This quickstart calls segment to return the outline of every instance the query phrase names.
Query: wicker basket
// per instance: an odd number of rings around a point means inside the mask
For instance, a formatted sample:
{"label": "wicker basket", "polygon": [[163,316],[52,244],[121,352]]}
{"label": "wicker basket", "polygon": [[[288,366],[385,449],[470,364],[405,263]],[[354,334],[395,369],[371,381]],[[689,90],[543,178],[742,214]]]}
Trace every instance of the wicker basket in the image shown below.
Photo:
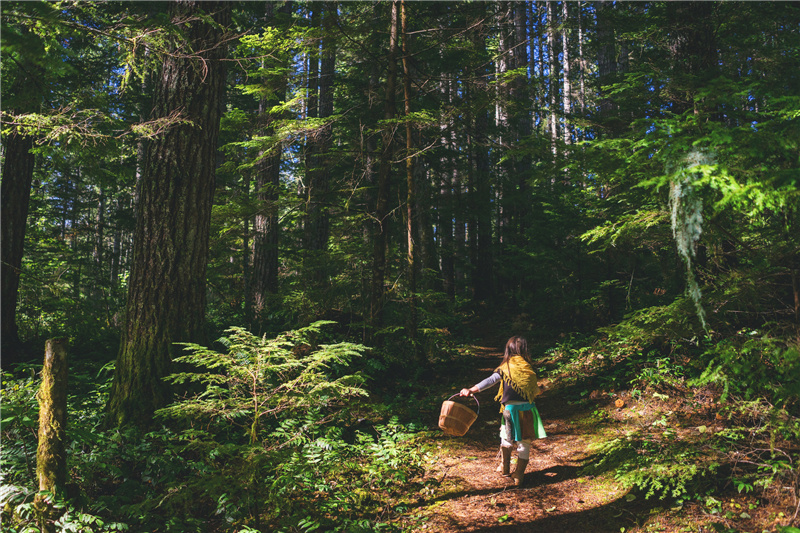
{"label": "wicker basket", "polygon": [[463,436],[477,418],[480,410],[480,406],[478,400],[473,396],[478,408],[477,412],[462,404],[450,400],[459,394],[452,396],[442,404],[439,420],[439,426],[446,434],[454,436]]}

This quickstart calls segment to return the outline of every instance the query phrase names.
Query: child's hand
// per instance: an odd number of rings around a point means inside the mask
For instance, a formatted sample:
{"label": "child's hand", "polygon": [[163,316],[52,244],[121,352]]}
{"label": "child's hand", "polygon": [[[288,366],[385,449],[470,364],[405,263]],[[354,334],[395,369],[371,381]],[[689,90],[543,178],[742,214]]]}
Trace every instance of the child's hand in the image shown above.
{"label": "child's hand", "polygon": [[465,388],[460,391],[460,396],[472,396],[473,394],[473,392],[469,389]]}

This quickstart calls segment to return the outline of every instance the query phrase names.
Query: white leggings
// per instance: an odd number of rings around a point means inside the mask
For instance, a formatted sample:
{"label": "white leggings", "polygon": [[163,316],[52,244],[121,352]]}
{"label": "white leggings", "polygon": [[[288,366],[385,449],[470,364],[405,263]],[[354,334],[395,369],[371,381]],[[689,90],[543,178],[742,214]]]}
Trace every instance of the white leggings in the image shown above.
{"label": "white leggings", "polygon": [[530,450],[531,444],[529,440],[513,441],[509,441],[504,438],[501,438],[501,446],[505,448],[513,448],[516,443],[516,448],[519,459],[528,460],[530,455]]}
{"label": "white leggings", "polygon": [[517,454],[519,459],[528,460],[530,455],[530,451],[531,443],[530,439],[523,439],[516,441],[511,440],[512,434],[510,426],[511,424],[509,415],[507,410],[504,414],[504,418],[508,419],[500,425],[500,431],[501,447],[508,448],[512,448],[516,445]]}

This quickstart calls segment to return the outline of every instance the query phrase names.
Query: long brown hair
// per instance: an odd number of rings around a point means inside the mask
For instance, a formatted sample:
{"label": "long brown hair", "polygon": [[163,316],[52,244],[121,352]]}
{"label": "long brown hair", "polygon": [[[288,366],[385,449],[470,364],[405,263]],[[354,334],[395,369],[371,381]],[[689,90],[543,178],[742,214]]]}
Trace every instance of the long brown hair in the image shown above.
{"label": "long brown hair", "polygon": [[511,357],[515,355],[520,355],[530,364],[531,362],[526,339],[520,336],[513,336],[507,341],[501,365],[508,362]]}

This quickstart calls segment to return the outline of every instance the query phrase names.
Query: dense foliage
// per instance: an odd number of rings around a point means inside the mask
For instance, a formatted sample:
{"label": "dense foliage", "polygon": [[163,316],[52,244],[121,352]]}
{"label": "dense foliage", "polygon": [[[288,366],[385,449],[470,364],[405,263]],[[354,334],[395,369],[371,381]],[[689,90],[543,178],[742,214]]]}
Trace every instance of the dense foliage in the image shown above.
{"label": "dense foliage", "polygon": [[[272,531],[389,531],[397,508],[403,510],[408,498],[426,488],[422,478],[425,450],[420,445],[420,428],[399,421],[382,407],[363,398],[367,392],[360,386],[368,376],[345,374],[352,358],[361,357],[365,347],[348,343],[320,344],[323,322],[270,339],[254,336],[236,327],[220,340],[227,349],[221,354],[193,344],[179,362],[204,372],[179,372],[169,378],[185,386],[185,396],[157,413],[159,424],[150,431],[103,429],[103,409],[109,387],[107,368],[101,376],[78,373],[75,386],[93,391],[70,396],[70,412],[73,422],[69,450],[69,466],[72,482],[64,494],[50,496],[63,513],[57,524],[64,531],[252,531],[268,525]],[[2,493],[4,531],[39,531],[32,504],[31,461],[35,459],[36,379],[12,380],[6,375],[3,390],[3,441],[14,446],[4,446]]]}
{"label": "dense foliage", "polygon": [[[547,342],[560,357],[557,371],[606,390],[667,394],[704,391],[734,425],[704,462],[678,444],[654,450],[642,434],[612,443],[598,468],[616,468],[629,484],[661,496],[682,496],[702,473],[730,463],[742,487],[764,487],[796,470],[800,381],[800,9],[791,2],[223,2],[231,17],[215,18],[211,3],[192,3],[182,15],[167,2],[61,2],[2,2],[3,501],[24,531],[34,480],[37,369],[45,338],[67,336],[74,365],[70,412],[72,496],[54,496],[69,512],[64,519],[100,530],[129,527],[181,531],[199,527],[194,518],[213,513],[219,530],[270,525],[287,530],[374,527],[391,519],[394,487],[417,480],[420,457],[405,421],[374,414],[377,391],[388,401],[404,381],[429,373],[475,333],[464,322],[494,324],[494,334],[521,334]],[[213,184],[213,200],[181,199],[210,213],[210,219],[152,240],[147,255],[133,253],[147,223],[186,215],[160,216],[143,198],[142,184],[171,191],[183,166],[153,148],[166,139],[215,130],[216,163],[201,169]],[[105,419],[112,373],[136,366],[179,400],[151,399],[144,411],[156,419],[137,428],[111,428],[123,417]],[[201,105],[211,123],[196,125],[181,106],[164,110],[167,69],[196,74],[198,95],[213,61],[226,64],[224,95]],[[172,246],[207,231],[191,294],[180,296],[189,278],[170,268],[188,255]],[[134,264],[164,266],[160,306],[140,299]],[[131,339],[159,338],[159,364],[151,373],[142,347],[114,363]],[[677,455],[696,470],[660,470],[662,458]],[[320,320],[337,322],[329,344],[320,340]],[[216,42],[206,50],[194,30],[206,26]],[[304,500],[318,503],[311,515],[295,504]],[[368,419],[369,432],[349,431]],[[158,313],[174,304],[169,322]],[[763,444],[770,453],[748,456]]]}

